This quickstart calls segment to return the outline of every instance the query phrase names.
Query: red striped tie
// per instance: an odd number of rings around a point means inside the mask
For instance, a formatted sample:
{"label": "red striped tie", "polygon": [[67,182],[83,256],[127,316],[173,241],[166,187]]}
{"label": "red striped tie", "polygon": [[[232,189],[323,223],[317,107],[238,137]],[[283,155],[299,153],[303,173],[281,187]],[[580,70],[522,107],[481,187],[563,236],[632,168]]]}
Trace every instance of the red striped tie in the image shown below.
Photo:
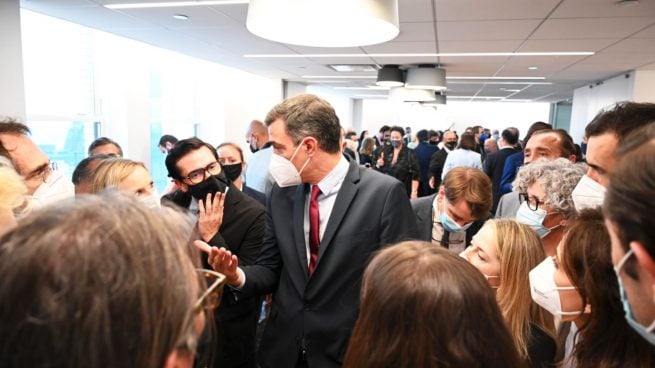
{"label": "red striped tie", "polygon": [[319,187],[317,185],[313,185],[309,205],[309,220],[310,224],[309,235],[309,239],[310,259],[308,267],[308,271],[311,276],[316,266],[320,244],[320,225],[319,208],[317,198],[321,192]]}

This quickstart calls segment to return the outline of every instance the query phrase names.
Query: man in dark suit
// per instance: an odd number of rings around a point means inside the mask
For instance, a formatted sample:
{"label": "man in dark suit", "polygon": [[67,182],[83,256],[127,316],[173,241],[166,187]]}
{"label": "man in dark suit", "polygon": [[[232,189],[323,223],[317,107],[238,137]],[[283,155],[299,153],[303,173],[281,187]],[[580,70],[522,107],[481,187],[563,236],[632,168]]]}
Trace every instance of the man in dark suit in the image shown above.
{"label": "man in dark suit", "polygon": [[428,172],[430,162],[432,155],[436,153],[439,147],[428,144],[429,135],[427,130],[423,129],[423,130],[418,131],[416,135],[419,142],[414,151],[418,159],[420,168],[418,197],[428,196],[429,195],[435,192],[429,187],[429,179]]}
{"label": "man in dark suit", "polygon": [[448,154],[456,148],[458,138],[455,131],[448,130],[443,133],[443,148],[433,154],[430,159],[428,172],[430,188],[436,191],[441,184],[442,171]]}
{"label": "man in dark suit", "polygon": [[479,169],[466,167],[457,167],[449,171],[446,175],[438,193],[431,196],[416,199],[411,202],[413,210],[416,215],[420,240],[428,241],[457,253],[463,251],[470,243],[472,238],[479,230],[487,219],[491,218],[490,212],[492,201],[491,183],[488,177]]}
{"label": "man in dark suit", "polygon": [[361,276],[372,254],[383,246],[416,236],[416,225],[404,186],[396,179],[362,167],[342,156],[339,141],[340,132],[339,121],[334,110],[327,102],[313,95],[300,95],[285,100],[270,111],[266,119],[274,152],[270,170],[277,183],[273,188],[268,204],[266,234],[262,252],[255,265],[238,268],[239,259],[226,250],[206,247],[200,242],[195,243],[209,253],[210,262],[216,270],[226,275],[228,284],[241,290],[244,295],[258,295],[273,293],[273,303],[258,355],[259,364],[263,367],[340,367],[359,311]]}
{"label": "man in dark suit", "polygon": [[[216,150],[210,145],[194,137],[177,142],[167,155],[166,164],[169,175],[181,189],[166,198],[177,204],[194,212],[198,211],[198,230],[202,239],[213,246],[225,248],[237,255],[243,264],[252,264],[261,251],[265,224],[265,208],[255,200],[242,193],[226,176],[219,163]],[[215,314],[216,329],[215,362],[214,367],[256,367],[256,329],[260,311],[261,299],[257,297],[232,298],[229,292],[225,292]]]}
{"label": "man in dark suit", "polygon": [[499,151],[488,154],[483,163],[483,170],[488,175],[492,182],[493,201],[492,212],[495,213],[499,199],[502,196],[500,183],[502,176],[506,158],[511,155],[517,152],[517,147],[519,140],[519,132],[517,128],[510,127],[503,130],[498,141],[500,147]]}

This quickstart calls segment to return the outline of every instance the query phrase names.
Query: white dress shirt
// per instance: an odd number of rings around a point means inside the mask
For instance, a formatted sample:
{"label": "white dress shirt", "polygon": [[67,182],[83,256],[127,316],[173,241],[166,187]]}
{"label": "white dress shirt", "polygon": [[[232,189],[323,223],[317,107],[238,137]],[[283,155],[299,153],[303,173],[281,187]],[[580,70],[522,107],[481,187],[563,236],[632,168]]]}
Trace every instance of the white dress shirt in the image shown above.
{"label": "white dress shirt", "polygon": [[[336,200],[336,198],[348,171],[349,165],[348,161],[342,155],[340,160],[333,170],[327,175],[317,184],[321,191],[317,198],[319,209],[320,230],[319,237],[322,240],[330,216]],[[304,214],[304,234],[306,247],[307,261],[309,265],[310,256],[309,243],[309,230],[310,226],[309,219],[309,205],[311,193],[311,187],[306,196]]]}

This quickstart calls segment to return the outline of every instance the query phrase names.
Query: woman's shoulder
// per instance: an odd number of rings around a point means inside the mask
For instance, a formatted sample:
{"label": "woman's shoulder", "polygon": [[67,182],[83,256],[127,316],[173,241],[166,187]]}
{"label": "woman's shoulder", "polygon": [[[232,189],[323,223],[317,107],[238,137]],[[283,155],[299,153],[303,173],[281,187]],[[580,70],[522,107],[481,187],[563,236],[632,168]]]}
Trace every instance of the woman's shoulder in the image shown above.
{"label": "woman's shoulder", "polygon": [[557,345],[555,339],[538,326],[532,323],[530,325],[530,335],[528,343],[528,353],[532,367],[548,367],[553,364],[557,350]]}

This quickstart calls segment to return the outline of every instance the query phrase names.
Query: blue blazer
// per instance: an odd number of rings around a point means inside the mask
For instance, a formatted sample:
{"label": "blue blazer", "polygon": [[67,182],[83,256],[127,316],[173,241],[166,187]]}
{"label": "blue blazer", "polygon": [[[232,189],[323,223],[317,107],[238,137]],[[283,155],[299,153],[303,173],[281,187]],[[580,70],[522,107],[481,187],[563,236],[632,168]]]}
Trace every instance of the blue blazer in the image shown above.
{"label": "blue blazer", "polygon": [[523,164],[524,160],[524,155],[522,150],[511,155],[506,158],[500,183],[500,195],[508,193],[512,191],[512,183],[516,177],[517,172]]}

